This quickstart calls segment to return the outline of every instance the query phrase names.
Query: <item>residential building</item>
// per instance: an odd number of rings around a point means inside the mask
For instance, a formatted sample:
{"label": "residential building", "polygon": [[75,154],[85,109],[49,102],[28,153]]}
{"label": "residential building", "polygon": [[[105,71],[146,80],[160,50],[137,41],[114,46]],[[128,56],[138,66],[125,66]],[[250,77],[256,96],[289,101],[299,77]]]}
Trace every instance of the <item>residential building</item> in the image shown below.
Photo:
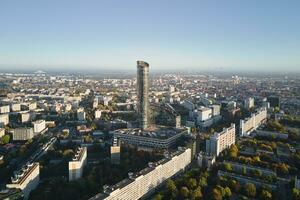
{"label": "residential building", "polygon": [[34,129],[34,133],[37,134],[41,133],[42,131],[46,129],[46,124],[45,120],[38,120],[34,122],[33,123]]}
{"label": "residential building", "polygon": [[0,126],[4,126],[8,124],[9,122],[9,115],[7,114],[1,114],[0,117]]}
{"label": "residential building", "polygon": [[250,97],[244,100],[244,106],[246,109],[250,109],[254,107],[254,98]]}
{"label": "residential building", "polygon": [[11,112],[10,111],[10,106],[8,105],[2,105],[4,106],[0,106],[0,114],[3,114]]}
{"label": "residential building", "polygon": [[0,138],[4,136],[5,134],[5,129],[4,128],[0,128]]}
{"label": "residential building", "polygon": [[34,136],[33,128],[28,128],[24,127],[22,128],[18,128],[14,129],[12,133],[13,139],[15,141],[25,141],[33,138]]}
{"label": "residential building", "polygon": [[87,162],[87,148],[85,147],[80,147],[76,152],[75,156],[73,157],[72,161],[69,162],[69,181],[73,181],[78,179],[82,177],[83,169]]}
{"label": "residential building", "polygon": [[39,163],[35,162],[36,163],[30,163],[23,166],[22,169],[14,173],[14,175],[11,180],[11,182],[6,185],[7,188],[12,189],[12,188],[17,189],[21,189],[24,194],[24,199],[28,199],[30,192],[36,188],[38,186],[39,182],[39,172],[40,174],[39,167]]}
{"label": "residential building", "polygon": [[101,112],[102,114],[101,110],[96,110],[95,113],[95,119],[100,119],[101,117]]}
{"label": "residential building", "polygon": [[111,163],[114,164],[120,164],[120,158],[121,150],[120,141],[116,138],[114,138],[113,141],[111,148],[110,146],[111,159]]}
{"label": "residential building", "polygon": [[235,144],[235,124],[230,124],[232,125],[228,128],[224,128],[222,132],[216,133],[209,138],[211,139],[206,140],[206,153],[210,155],[214,155],[217,156],[223,151],[232,145]]}
{"label": "residential building", "polygon": [[77,119],[80,121],[85,121],[86,119],[86,112],[85,114],[84,108],[80,108],[78,109],[77,110]]}
{"label": "residential building", "polygon": [[267,109],[264,107],[259,109],[248,118],[244,119],[245,120],[240,120],[240,135],[241,137],[245,136],[250,135],[251,132],[255,130],[263,123],[267,120]]}
{"label": "residential building", "polygon": [[104,187],[104,192],[96,195],[89,200],[117,200],[115,199],[124,200],[131,200],[144,198],[156,191],[154,190],[166,181],[166,180],[183,171],[191,162],[191,157],[192,157],[190,148],[178,148],[178,151],[173,153],[167,154],[165,158],[157,162],[153,163],[149,163],[148,167],[136,173],[129,173],[129,178],[123,180],[115,185],[108,187]]}

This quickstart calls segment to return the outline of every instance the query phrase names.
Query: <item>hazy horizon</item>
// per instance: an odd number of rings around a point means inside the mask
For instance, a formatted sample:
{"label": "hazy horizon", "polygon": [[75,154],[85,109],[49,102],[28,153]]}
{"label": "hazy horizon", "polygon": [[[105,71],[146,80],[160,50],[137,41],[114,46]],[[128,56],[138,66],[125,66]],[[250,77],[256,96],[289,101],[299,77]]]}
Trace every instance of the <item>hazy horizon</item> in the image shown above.
{"label": "hazy horizon", "polygon": [[176,70],[231,71],[238,71],[245,72],[249,71],[280,72],[300,72],[300,29],[298,25],[299,19],[300,1],[292,0],[286,2],[269,0],[240,1],[236,0],[222,1],[186,1],[174,0],[160,1],[156,0],[147,2],[134,0],[122,1],[85,1],[57,0],[49,1],[29,0],[25,1],[5,0],[0,2],[0,71],[11,70],[92,70],[106,69],[119,70],[135,70],[136,60],[144,60],[149,62],[152,70]]}

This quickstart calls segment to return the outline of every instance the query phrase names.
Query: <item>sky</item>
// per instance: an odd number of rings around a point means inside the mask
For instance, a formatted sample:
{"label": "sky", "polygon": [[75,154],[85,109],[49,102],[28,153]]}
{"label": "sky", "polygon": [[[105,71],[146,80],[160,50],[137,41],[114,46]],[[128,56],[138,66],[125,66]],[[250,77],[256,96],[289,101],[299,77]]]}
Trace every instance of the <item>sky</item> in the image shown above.
{"label": "sky", "polygon": [[154,0],[148,1],[142,0],[23,0],[0,0],[0,71],[12,69],[38,69],[45,70],[56,69],[81,70],[94,69],[135,69],[137,60],[146,60],[152,69],[176,70],[208,70],[228,71],[232,70],[249,71],[300,71],[300,0]]}

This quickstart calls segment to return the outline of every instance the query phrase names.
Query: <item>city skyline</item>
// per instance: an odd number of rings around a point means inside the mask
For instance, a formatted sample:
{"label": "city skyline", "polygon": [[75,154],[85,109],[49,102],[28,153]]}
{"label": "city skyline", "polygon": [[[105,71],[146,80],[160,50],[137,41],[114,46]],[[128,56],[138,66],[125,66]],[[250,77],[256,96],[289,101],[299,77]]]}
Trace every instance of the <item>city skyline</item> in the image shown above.
{"label": "city skyline", "polygon": [[59,1],[43,2],[31,0],[24,2],[4,1],[0,2],[0,24],[2,28],[0,35],[0,71],[19,70],[67,70],[116,70],[134,70],[134,64],[131,60],[146,60],[150,62],[153,70],[182,70],[225,71],[272,71],[299,72],[299,45],[300,28],[296,24],[300,17],[297,13],[300,3],[296,1],[283,2],[275,1],[253,1],[249,2],[233,1],[220,2],[214,1],[191,1],[187,3],[182,1],[160,1],[143,2],[133,1],[119,2],[91,1],[87,3],[83,1]]}

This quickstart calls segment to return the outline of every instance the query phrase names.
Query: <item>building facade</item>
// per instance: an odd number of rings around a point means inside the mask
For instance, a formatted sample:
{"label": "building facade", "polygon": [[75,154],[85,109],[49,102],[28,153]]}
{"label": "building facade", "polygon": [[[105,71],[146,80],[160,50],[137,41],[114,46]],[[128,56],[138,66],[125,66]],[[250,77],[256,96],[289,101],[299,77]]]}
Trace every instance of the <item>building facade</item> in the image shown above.
{"label": "building facade", "polygon": [[113,186],[104,188],[104,193],[97,195],[90,199],[91,200],[134,200],[142,198],[154,192],[156,188],[166,181],[168,179],[180,172],[182,172],[191,162],[191,148],[180,148],[175,152],[166,156],[166,158],[154,163],[149,163],[149,167],[146,168],[136,173],[129,173],[129,178],[122,181]]}
{"label": "building facade", "polygon": [[214,133],[214,135],[209,138],[211,139],[206,140],[206,153],[210,155],[214,155],[217,156],[224,150],[228,148],[232,145],[235,144],[235,134],[236,136],[235,128],[235,124],[230,124],[232,125],[228,128],[224,128],[222,132],[218,133]]}
{"label": "building facade", "polygon": [[87,148],[85,147],[79,147],[73,159],[69,163],[69,181],[73,181],[78,179],[82,177],[83,169],[86,164],[87,160]]}
{"label": "building facade", "polygon": [[138,103],[137,107],[139,116],[140,124],[140,128],[145,129],[147,129],[149,124],[149,101],[148,97],[149,89],[149,64],[143,61],[137,61],[137,89]]}
{"label": "building facade", "polygon": [[45,120],[38,120],[34,122],[33,123],[34,129],[34,133],[38,134],[39,133],[40,133],[44,130],[46,129],[46,124]]}
{"label": "building facade", "polygon": [[27,128],[23,127],[25,128],[18,128],[14,129],[12,134],[14,142],[15,141],[25,141],[33,138],[34,137],[34,133],[33,128]]}
{"label": "building facade", "polygon": [[261,108],[251,115],[252,116],[243,120],[240,120],[240,129],[239,133],[241,137],[250,135],[251,132],[255,130],[263,123],[267,120],[267,110],[264,106],[263,108]]}
{"label": "building facade", "polygon": [[4,114],[0,115],[0,126],[4,126],[8,124],[9,122],[9,115],[7,114]]}
{"label": "building facade", "polygon": [[30,192],[36,188],[38,186],[39,182],[39,172],[40,174],[39,167],[39,163],[35,162],[37,163],[31,163],[24,165],[22,169],[19,171],[15,172],[13,177],[11,178],[11,182],[6,185],[6,187],[12,189],[12,188],[17,189],[21,189],[24,194],[24,199],[28,199]]}

